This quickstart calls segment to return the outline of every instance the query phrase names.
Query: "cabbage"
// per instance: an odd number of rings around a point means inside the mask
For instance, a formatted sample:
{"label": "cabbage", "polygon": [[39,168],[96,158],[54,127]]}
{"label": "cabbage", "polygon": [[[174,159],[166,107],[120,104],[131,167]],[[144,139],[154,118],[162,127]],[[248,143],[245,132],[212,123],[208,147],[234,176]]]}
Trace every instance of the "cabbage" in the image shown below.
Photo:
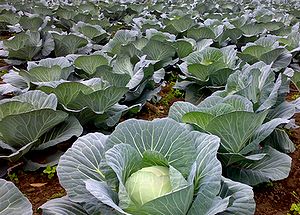
{"label": "cabbage", "polygon": [[171,192],[172,189],[169,174],[169,170],[167,167],[159,166],[154,166],[150,167],[146,167],[132,174],[127,181],[125,185],[131,199],[138,204],[142,205],[152,200]]}

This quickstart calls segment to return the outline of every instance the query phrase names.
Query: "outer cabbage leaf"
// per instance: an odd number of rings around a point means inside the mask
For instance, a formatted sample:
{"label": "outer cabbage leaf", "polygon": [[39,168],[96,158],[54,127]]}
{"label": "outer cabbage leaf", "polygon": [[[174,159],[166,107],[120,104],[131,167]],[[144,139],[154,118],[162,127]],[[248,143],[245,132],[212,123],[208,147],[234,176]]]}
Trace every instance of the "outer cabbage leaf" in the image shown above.
{"label": "outer cabbage leaf", "polygon": [[5,215],[13,214],[20,215],[29,215],[33,214],[32,207],[29,201],[18,189],[12,182],[5,181],[4,179],[0,179],[0,214]]}

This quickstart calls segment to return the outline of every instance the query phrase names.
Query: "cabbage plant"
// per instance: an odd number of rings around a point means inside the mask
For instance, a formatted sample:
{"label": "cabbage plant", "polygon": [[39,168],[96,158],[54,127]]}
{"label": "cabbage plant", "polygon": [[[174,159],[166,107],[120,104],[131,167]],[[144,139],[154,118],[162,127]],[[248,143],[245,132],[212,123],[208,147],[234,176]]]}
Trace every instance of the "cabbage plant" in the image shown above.
{"label": "cabbage plant", "polygon": [[236,66],[236,51],[234,46],[229,46],[219,49],[212,47],[206,47],[201,50],[193,52],[184,59],[185,63],[180,66],[182,72],[189,78],[194,81],[199,82],[200,86],[207,82],[211,85],[218,85],[216,86],[224,85],[229,75],[232,73]]}
{"label": "cabbage plant", "polygon": [[51,200],[41,207],[44,214],[52,214],[64,211],[68,214],[118,214],[162,214],[166,215],[183,214],[254,214],[255,205],[252,190],[249,186],[221,177],[221,165],[216,156],[220,139],[216,136],[189,130],[186,126],[168,118],[147,121],[133,119],[120,123],[112,134],[108,136],[101,133],[91,133],[79,138],[73,145],[61,158],[58,165],[57,171],[60,182],[67,192],[67,197]]}
{"label": "cabbage plant", "polygon": [[0,27],[1,31],[5,31],[9,30],[8,26],[10,25],[14,25],[18,23],[19,19],[20,19],[19,14],[14,13],[12,10],[8,10],[8,8],[5,8],[4,5],[0,5],[2,6],[0,14]]}
{"label": "cabbage plant", "polygon": [[69,62],[67,58],[63,57],[59,57],[57,58],[49,58],[43,59],[39,61],[31,61],[27,62],[27,70],[29,71],[22,71],[21,69],[20,75],[26,79],[27,81],[39,86],[48,85],[52,85],[56,82],[67,80],[74,70],[73,66],[72,66],[71,62]]}
{"label": "cabbage plant", "polygon": [[4,48],[8,53],[8,58],[12,59],[25,60],[31,60],[38,55],[42,48],[43,42],[41,38],[41,36],[39,32],[32,32],[28,30],[26,32],[22,32],[8,39],[3,42],[4,46]]}
{"label": "cabbage plant", "polygon": [[94,25],[80,21],[73,27],[75,29],[72,29],[76,32],[80,32],[81,33],[85,36],[93,41],[93,42],[98,43],[105,42],[109,36],[107,32],[99,25]]}
{"label": "cabbage plant", "polygon": [[233,73],[237,66],[237,62],[236,55],[237,54],[236,47],[232,45],[220,49],[213,47],[209,47],[213,42],[209,39],[204,39],[197,43],[197,51],[194,51],[184,58],[182,59],[185,61],[178,66],[183,74],[178,76],[182,79],[174,87],[182,89],[186,91],[185,100],[194,103],[198,103],[200,98],[202,98],[204,88],[222,88],[226,83],[229,76]]}
{"label": "cabbage plant", "polygon": [[118,102],[122,97],[128,90],[126,87],[118,87],[110,86],[107,82],[103,81],[99,78],[94,78],[86,81],[78,82],[66,82],[60,83],[56,86],[46,87],[42,87],[41,90],[49,94],[53,93],[57,96],[58,100],[67,111],[78,112],[86,108],[90,109],[97,114],[102,114],[108,109]]}
{"label": "cabbage plant", "polygon": [[34,90],[15,97],[11,99],[3,99],[0,103],[0,159],[5,159],[11,161],[16,161],[31,150],[42,150],[50,147],[67,140],[74,136],[80,136],[83,130],[77,119],[73,116],[69,116],[67,113],[57,109],[57,97],[53,94],[48,95],[38,90]]}
{"label": "cabbage plant", "polygon": [[271,66],[261,62],[259,62],[252,65],[245,65],[242,69],[237,71],[230,76],[224,90],[213,93],[213,96],[219,96],[224,98],[229,95],[235,94],[236,95],[240,95],[248,99],[252,102],[254,111],[258,113],[262,111],[268,110],[268,114],[265,120],[267,122],[276,119],[286,120],[288,124],[285,123],[277,127],[268,138],[268,140],[272,146],[282,152],[289,153],[293,152],[295,149],[294,145],[286,132],[285,126],[288,128],[295,127],[294,121],[291,120],[295,113],[299,111],[298,104],[299,99],[292,102],[284,101],[289,91],[290,81],[291,75],[293,81],[297,76],[298,73],[289,68],[277,76]]}
{"label": "cabbage plant", "polygon": [[[287,155],[277,150],[280,147],[293,150],[293,144],[289,142],[285,141],[277,145],[272,143],[269,138],[278,126],[290,122],[287,118],[283,117],[279,114],[273,114],[271,120],[267,119],[268,114],[268,110],[257,112],[253,112],[253,104],[247,98],[237,95],[231,95],[226,97],[214,96],[209,97],[196,106],[187,102],[177,102],[170,108],[169,117],[181,122],[185,122],[195,126],[194,129],[217,135],[221,140],[221,144],[218,152],[218,156],[224,168],[224,175],[232,179],[251,185],[255,185],[264,182],[279,180],[288,177],[291,167],[291,158]],[[286,140],[282,138],[279,140]]]}
{"label": "cabbage plant", "polygon": [[80,49],[81,51],[87,44],[88,46],[88,41],[84,38],[76,35],[74,34],[70,34],[64,35],[66,34],[60,34],[56,32],[54,33],[53,31],[52,35],[54,40],[55,46],[54,52],[56,57],[64,56],[70,54],[80,53]]}
{"label": "cabbage plant", "polygon": [[270,65],[267,65],[263,62],[259,62],[252,65],[247,64],[240,70],[238,70],[229,77],[226,85],[224,90],[213,93],[213,95],[224,97],[228,95],[236,94],[245,97],[251,101],[254,106],[254,110],[258,112],[260,111],[267,110],[274,107],[279,103],[284,101],[284,98],[289,91],[289,87],[290,81],[287,72],[282,73],[277,75]]}
{"label": "cabbage plant", "polygon": [[277,40],[279,39],[274,36],[270,35],[270,36],[260,38],[253,43],[247,43],[246,46],[242,47],[242,51],[238,56],[244,61],[250,64],[253,64],[259,61],[262,61],[269,65],[270,65],[274,68],[279,68],[279,69],[287,67],[290,63],[292,59],[292,55],[284,46],[280,46],[279,42]]}

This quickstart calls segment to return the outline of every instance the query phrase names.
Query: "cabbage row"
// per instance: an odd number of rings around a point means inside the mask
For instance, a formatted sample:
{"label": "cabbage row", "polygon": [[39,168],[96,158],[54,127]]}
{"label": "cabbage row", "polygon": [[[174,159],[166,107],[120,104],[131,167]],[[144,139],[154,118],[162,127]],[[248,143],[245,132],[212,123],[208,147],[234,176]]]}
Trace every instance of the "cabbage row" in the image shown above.
{"label": "cabbage row", "polygon": [[[59,159],[57,172],[61,185],[67,191],[67,196],[49,201],[40,207],[44,214],[94,215],[105,214],[162,215],[231,214],[254,214],[255,210],[252,187],[260,183],[279,180],[288,177],[291,166],[291,159],[287,154],[294,151],[295,147],[286,130],[297,126],[291,117],[300,110],[300,98],[287,103],[286,98],[292,84],[299,90],[300,78],[299,58],[300,44],[300,4],[296,1],[257,1],[253,0],[235,1],[214,0],[210,1],[126,1],[122,2],[108,1],[29,1],[25,3],[10,0],[0,6],[0,30],[12,36],[2,42],[0,54],[8,64],[0,69],[7,71],[1,77],[4,83],[0,85],[0,159],[12,162],[22,159],[26,161],[26,169],[33,170],[46,165],[31,161],[31,152],[40,153],[59,144],[79,137]],[[147,101],[158,102],[160,98],[159,93],[169,80],[169,76],[177,78],[174,88],[185,91],[185,101],[175,102],[170,108],[168,117],[151,121],[127,119],[140,111]],[[31,204],[12,183],[0,179],[0,214],[32,214]]]}

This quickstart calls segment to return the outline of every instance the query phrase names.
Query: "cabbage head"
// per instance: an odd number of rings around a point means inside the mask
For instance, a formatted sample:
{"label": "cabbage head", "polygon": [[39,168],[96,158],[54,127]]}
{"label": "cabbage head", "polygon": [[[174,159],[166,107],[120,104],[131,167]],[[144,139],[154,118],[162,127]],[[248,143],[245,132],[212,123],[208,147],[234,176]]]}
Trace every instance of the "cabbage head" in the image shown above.
{"label": "cabbage head", "polygon": [[130,176],[126,182],[125,186],[130,198],[137,204],[142,205],[146,203],[172,191],[171,183],[169,174],[169,170],[167,167],[159,166],[153,166],[149,167],[146,167],[134,173]]}

